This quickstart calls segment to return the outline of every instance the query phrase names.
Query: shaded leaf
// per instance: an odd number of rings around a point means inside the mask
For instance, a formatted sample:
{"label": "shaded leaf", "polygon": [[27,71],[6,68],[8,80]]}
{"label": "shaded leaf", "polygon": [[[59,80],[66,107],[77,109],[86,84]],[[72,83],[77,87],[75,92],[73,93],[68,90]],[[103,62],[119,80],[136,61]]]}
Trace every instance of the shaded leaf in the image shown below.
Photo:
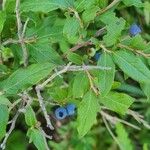
{"label": "shaded leaf", "polygon": [[6,18],[6,13],[4,11],[0,11],[0,34],[2,32],[3,28]]}
{"label": "shaded leaf", "polygon": [[128,75],[130,77],[137,81],[146,83],[150,82],[150,71],[147,67],[142,61],[139,57],[137,57],[132,53],[128,52],[124,50],[120,50],[120,51],[115,52],[113,58],[114,56],[115,63],[122,69],[124,73]]}
{"label": "shaded leaf", "polygon": [[26,108],[25,116],[25,120],[27,125],[30,126],[34,126],[38,123],[37,122],[36,118],[35,113],[32,108],[33,107],[29,106]]}
{"label": "shaded leaf", "polygon": [[41,64],[35,64],[31,65],[28,67],[24,69],[22,68],[19,69],[12,74],[11,74],[9,78],[5,80],[3,85],[2,89],[6,94],[11,95],[18,93],[18,92],[38,83],[39,81],[43,79],[54,69],[54,65],[50,63],[43,63]]}
{"label": "shaded leaf", "polygon": [[112,110],[121,114],[125,115],[125,114],[130,106],[134,101],[134,99],[128,95],[127,95],[123,93],[111,92],[109,93],[105,96],[104,97],[100,96],[99,99],[100,97],[100,102],[104,105],[111,110]]}
{"label": "shaded leaf", "polygon": [[128,136],[128,134],[126,130],[125,129],[122,124],[117,124],[116,127],[117,138],[119,142],[120,148],[122,150],[133,150],[133,147],[131,142]]}
{"label": "shaded leaf", "polygon": [[43,135],[40,130],[36,129],[29,129],[27,135],[30,139],[30,142],[33,142],[37,149],[40,150],[46,150],[47,148],[46,144],[46,140],[44,136]]}
{"label": "shaded leaf", "polygon": [[82,73],[79,73],[75,76],[73,84],[73,96],[74,98],[78,98],[83,97],[83,96],[88,89],[89,87],[89,80],[86,74],[81,72]]}
{"label": "shaded leaf", "polygon": [[100,91],[102,95],[106,95],[111,89],[112,85],[114,81],[115,71],[115,65],[110,55],[104,52],[101,56],[98,62],[99,67],[100,66],[107,67],[111,67],[111,70],[105,70],[99,71],[98,75],[99,87]]}
{"label": "shaded leaf", "polygon": [[72,7],[73,5],[73,0],[69,1],[65,0],[41,0],[43,1],[39,0],[25,0],[22,4],[21,6],[21,10],[25,12],[31,11],[35,12],[40,11],[44,12],[48,12],[58,9],[58,8],[65,9],[68,7]]}
{"label": "shaded leaf", "polygon": [[83,98],[83,99],[79,106],[78,111],[77,123],[78,123],[77,127],[78,131],[80,137],[83,137],[90,129],[96,121],[97,112],[100,110],[100,106],[99,106],[97,98],[93,92],[92,91],[88,91],[90,92],[87,92]]}
{"label": "shaded leaf", "polygon": [[0,105],[0,139],[1,141],[4,136],[5,136],[7,123],[8,123],[9,115],[8,107],[5,105]]}

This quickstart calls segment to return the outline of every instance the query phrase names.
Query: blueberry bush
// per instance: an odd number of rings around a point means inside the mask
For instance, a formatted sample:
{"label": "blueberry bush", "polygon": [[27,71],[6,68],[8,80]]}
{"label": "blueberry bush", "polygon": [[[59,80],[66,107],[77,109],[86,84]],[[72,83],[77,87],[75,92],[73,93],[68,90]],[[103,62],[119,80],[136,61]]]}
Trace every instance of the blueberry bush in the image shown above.
{"label": "blueberry bush", "polygon": [[150,150],[150,46],[150,0],[4,0],[0,2],[0,104],[0,149],[13,150],[47,150],[51,149],[58,150]]}

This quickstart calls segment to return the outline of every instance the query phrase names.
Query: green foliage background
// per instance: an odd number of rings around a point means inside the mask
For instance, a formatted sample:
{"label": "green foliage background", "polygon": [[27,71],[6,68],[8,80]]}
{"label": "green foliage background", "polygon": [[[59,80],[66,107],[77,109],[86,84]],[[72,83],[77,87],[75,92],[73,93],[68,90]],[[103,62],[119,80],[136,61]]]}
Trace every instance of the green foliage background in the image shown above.
{"label": "green foliage background", "polygon": [[[150,4],[149,0],[58,0],[4,0],[0,4],[1,8],[0,13],[0,133],[1,149],[14,150],[45,150],[49,149],[60,150],[124,150],[150,150],[150,87]],[[61,121],[55,117],[54,111],[57,106],[64,106],[69,103],[73,103],[77,105],[76,115],[72,117],[68,117]],[[134,23],[139,24],[143,32],[135,36],[129,35],[129,28]],[[93,57],[98,51],[102,54],[97,62]]]}

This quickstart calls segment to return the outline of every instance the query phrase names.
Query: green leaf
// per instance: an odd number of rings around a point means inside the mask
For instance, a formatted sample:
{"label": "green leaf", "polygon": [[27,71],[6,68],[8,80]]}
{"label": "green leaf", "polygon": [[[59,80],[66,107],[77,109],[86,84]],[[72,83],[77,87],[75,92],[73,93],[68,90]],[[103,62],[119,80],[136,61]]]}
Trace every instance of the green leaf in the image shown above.
{"label": "green leaf", "polygon": [[149,25],[150,21],[150,2],[146,1],[144,3],[144,13],[146,24]]}
{"label": "green leaf", "polygon": [[83,137],[91,128],[96,121],[97,112],[100,111],[100,107],[98,103],[98,100],[94,93],[92,91],[88,91],[90,92],[87,92],[83,98],[83,99],[79,106],[78,111],[77,123],[78,123],[77,127],[78,131],[80,137]]}
{"label": "green leaf", "polygon": [[34,112],[31,106],[28,106],[26,109],[25,116],[25,120],[27,125],[30,126],[35,126],[37,124],[37,120]]}
{"label": "green leaf", "polygon": [[143,91],[147,97],[147,100],[150,100],[150,84],[141,84],[141,87]]}
{"label": "green leaf", "polygon": [[2,32],[3,28],[6,18],[6,13],[4,11],[0,11],[0,34]]}
{"label": "green leaf", "polygon": [[128,134],[126,130],[124,128],[122,124],[117,124],[116,127],[117,138],[119,142],[120,149],[123,150],[133,150],[133,147],[131,142],[128,136]]}
{"label": "green leaf", "polygon": [[108,11],[106,12],[100,16],[100,20],[107,25],[111,24],[113,22],[118,19],[116,16],[116,14],[112,11]]}
{"label": "green leaf", "polygon": [[101,95],[99,98],[101,103],[111,110],[112,110],[118,113],[125,115],[125,114],[130,106],[134,101],[134,99],[128,95],[121,93],[113,92],[108,93],[106,96],[103,97]]}
{"label": "green leaf", "polygon": [[39,0],[26,0],[22,3],[21,8],[21,10],[25,12],[31,11],[35,12],[39,11],[44,12],[48,12],[58,9],[58,8],[65,9],[68,7],[72,7],[73,5],[73,0],[70,1],[66,0],[41,0],[43,1]]}
{"label": "green leaf", "polygon": [[5,105],[0,105],[0,139],[1,141],[4,136],[5,136],[7,123],[8,123],[9,115],[8,107]]}
{"label": "green leaf", "polygon": [[77,34],[80,28],[80,24],[78,19],[74,17],[70,18],[67,18],[63,29],[63,33],[64,35],[70,43],[75,43],[78,41],[78,37]]}
{"label": "green leaf", "polygon": [[63,62],[61,58],[57,52],[48,44],[48,41],[43,41],[45,42],[39,42],[36,44],[30,45],[32,44],[28,45],[28,48],[30,52],[30,54],[32,58],[36,63],[40,63],[49,62],[54,64],[59,65],[63,64]]}
{"label": "green leaf", "polygon": [[9,136],[6,146],[6,150],[17,150],[15,149],[20,150],[27,150],[28,144],[27,139],[23,131],[18,130],[14,130],[12,134],[11,132],[10,138]]}
{"label": "green leaf", "polygon": [[88,23],[94,20],[96,16],[96,13],[99,9],[99,7],[95,6],[91,7],[90,8],[85,10],[82,15],[82,18],[85,23]]}
{"label": "green leaf", "polygon": [[127,6],[131,6],[142,7],[143,5],[142,1],[140,0],[122,0],[125,5]]}
{"label": "green leaf", "polygon": [[107,33],[103,38],[104,41],[107,46],[111,46],[115,44],[121,35],[121,33],[125,27],[125,23],[126,23],[124,19],[122,18],[118,18],[114,20],[112,21],[114,22],[110,22],[106,27],[107,27]]}
{"label": "green leaf", "polygon": [[72,62],[78,65],[81,65],[83,61],[82,57],[79,55],[75,53],[71,52],[70,51],[67,55],[67,59]]}
{"label": "green leaf", "polygon": [[73,96],[74,98],[78,98],[83,97],[83,96],[88,89],[89,87],[89,80],[86,74],[82,72],[80,73],[79,73],[75,76],[73,84]]}
{"label": "green leaf", "polygon": [[78,0],[75,2],[75,6],[76,10],[80,12],[84,10],[89,8],[95,4],[95,0]]}
{"label": "green leaf", "polygon": [[44,136],[43,135],[40,130],[36,129],[31,128],[33,129],[29,129],[27,135],[30,139],[30,142],[33,142],[37,149],[40,150],[46,150],[47,148],[46,144],[46,140]]}
{"label": "green leaf", "polygon": [[9,78],[5,80],[2,88],[5,93],[9,95],[12,95],[18,93],[20,91],[25,90],[25,89],[34,85],[39,82],[39,81],[43,79],[54,69],[54,65],[50,63],[44,63],[40,64],[35,64],[31,65],[28,67],[24,69],[22,68],[19,69],[12,74],[11,74]]}
{"label": "green leaf", "polygon": [[105,70],[99,71],[98,75],[99,87],[100,91],[103,96],[106,95],[107,95],[107,94],[111,89],[112,85],[114,81],[115,71],[115,65],[113,61],[111,56],[108,54],[104,52],[100,57],[99,62],[98,60],[98,65],[100,66],[107,67],[111,67],[111,70]]}
{"label": "green leaf", "polygon": [[140,50],[144,50],[148,48],[149,48],[149,46],[146,42],[142,37],[142,36],[138,34],[139,35],[137,35],[133,37],[128,37],[125,41],[124,39],[123,44],[131,47],[134,49]]}
{"label": "green leaf", "polygon": [[128,52],[124,50],[121,50],[114,53],[114,58],[115,62],[123,71],[123,72],[133,79],[142,83],[149,83],[150,81],[150,71],[147,67],[142,61],[139,57],[136,56],[132,53]]}
{"label": "green leaf", "polygon": [[12,103],[8,100],[9,99],[4,96],[4,95],[0,95],[0,106],[2,104],[3,105],[10,106],[11,104]]}

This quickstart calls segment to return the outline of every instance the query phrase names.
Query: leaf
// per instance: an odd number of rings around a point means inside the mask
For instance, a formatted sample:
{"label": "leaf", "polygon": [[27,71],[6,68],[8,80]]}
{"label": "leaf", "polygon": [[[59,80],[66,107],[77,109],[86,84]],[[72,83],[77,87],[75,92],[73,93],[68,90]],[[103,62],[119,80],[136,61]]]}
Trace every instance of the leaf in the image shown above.
{"label": "leaf", "polygon": [[113,22],[118,19],[116,16],[116,14],[112,11],[108,11],[106,12],[100,16],[100,20],[107,25],[111,24]]}
{"label": "leaf", "polygon": [[25,135],[22,131],[18,130],[14,130],[11,134],[9,138],[8,139],[6,146],[6,150],[17,150],[15,149],[20,150],[27,150],[28,144],[27,140],[25,139],[27,139]]}
{"label": "leaf", "polygon": [[149,48],[149,46],[146,42],[142,37],[142,36],[138,34],[139,35],[137,35],[133,37],[129,37],[125,40],[124,40],[123,44],[131,47],[134,49],[140,50],[144,50],[148,48]]}
{"label": "leaf", "polygon": [[9,95],[12,95],[18,93],[20,91],[25,90],[25,89],[34,85],[39,82],[39,81],[43,79],[54,69],[54,65],[50,63],[43,63],[41,64],[35,64],[31,65],[25,69],[21,68],[16,71],[12,74],[11,74],[9,78],[5,80],[2,88],[5,93]]}
{"label": "leaf", "polygon": [[143,91],[147,97],[147,100],[150,100],[150,84],[141,84],[141,87]]}
{"label": "leaf", "polygon": [[74,17],[70,18],[67,18],[63,29],[63,33],[64,35],[70,43],[76,43],[77,40],[78,42],[78,38],[77,34],[80,28],[80,24],[78,19]]}
{"label": "leaf", "polygon": [[8,123],[9,115],[8,107],[5,105],[0,105],[0,139],[1,141],[4,136],[5,136],[7,123]]}
{"label": "leaf", "polygon": [[131,142],[128,136],[128,134],[126,130],[124,128],[122,124],[117,124],[116,127],[117,138],[119,142],[120,148],[122,150],[133,150],[133,147]]}
{"label": "leaf", "polygon": [[75,76],[73,84],[73,89],[72,93],[73,91],[73,96],[74,98],[78,98],[83,97],[83,96],[88,89],[89,87],[89,80],[86,74],[81,72],[82,73],[79,73]]}
{"label": "leaf", "polygon": [[4,11],[0,11],[0,34],[2,32],[3,28],[6,18],[6,13]]}
{"label": "leaf", "polygon": [[127,6],[131,6],[142,7],[143,5],[142,1],[140,0],[122,0],[125,5]]}
{"label": "leaf", "polygon": [[67,59],[72,62],[78,65],[81,65],[83,61],[82,57],[79,55],[75,53],[71,52],[70,51],[67,55]]}
{"label": "leaf", "polygon": [[111,67],[111,70],[105,70],[99,71],[98,75],[99,87],[100,91],[103,96],[106,95],[107,95],[107,94],[111,89],[112,85],[114,81],[115,71],[115,65],[110,55],[104,52],[100,57],[99,61],[98,62],[98,66],[109,67]]}
{"label": "leaf", "polygon": [[106,96],[102,97],[101,95],[99,98],[101,103],[111,110],[121,114],[124,115],[125,115],[125,114],[130,106],[134,101],[134,99],[128,95],[121,93],[113,92],[109,92]]}
{"label": "leaf", "polygon": [[99,9],[99,7],[95,6],[91,7],[90,8],[85,10],[82,15],[82,18],[85,23],[88,23],[94,20],[96,16],[96,13]]}
{"label": "leaf", "polygon": [[30,139],[30,142],[33,142],[37,149],[40,150],[46,150],[47,148],[46,144],[46,140],[44,136],[43,135],[40,130],[32,128],[31,127],[28,131],[27,135]]}
{"label": "leaf", "polygon": [[37,120],[34,112],[31,106],[28,106],[26,109],[25,116],[25,120],[27,125],[30,126],[35,126],[37,124]]}
{"label": "leaf", "polygon": [[119,67],[120,68],[121,68],[125,74],[126,74],[130,77],[137,81],[141,82],[142,83],[149,83],[150,81],[150,71],[142,61],[139,57],[137,57],[132,53],[128,52],[124,50],[120,50],[120,51],[115,52],[113,57],[114,57],[115,64],[116,63]]}
{"label": "leaf", "polygon": [[68,7],[72,7],[73,5],[73,0],[70,1],[66,0],[41,0],[43,1],[39,0],[26,0],[22,3],[21,8],[21,10],[25,12],[32,11],[34,12],[41,11],[46,13],[54,10],[59,9],[57,8],[66,9]]}
{"label": "leaf", "polygon": [[78,110],[77,125],[78,123],[77,127],[78,131],[80,137],[83,137],[90,129],[96,121],[97,112],[100,110],[100,106],[99,106],[97,97],[95,95],[92,91],[88,91],[90,92],[87,92],[83,98],[83,99],[79,106]]}
{"label": "leaf", "polygon": [[3,105],[10,106],[11,104],[12,103],[8,100],[9,99],[4,96],[4,95],[0,95],[0,106],[2,104]]}
{"label": "leaf", "polygon": [[84,10],[89,8],[95,4],[95,0],[77,0],[75,3],[75,7],[78,12],[80,12]]}
{"label": "leaf", "polygon": [[149,25],[150,21],[150,2],[146,1],[144,3],[144,16],[146,17],[144,17],[147,25]]}
{"label": "leaf", "polygon": [[63,62],[61,58],[57,52],[48,44],[48,41],[43,41],[45,42],[39,42],[36,44],[30,45],[32,44],[28,45],[28,48],[30,52],[30,54],[33,59],[33,61],[34,59],[36,63],[40,63],[49,62],[54,64],[59,65],[63,64]]}
{"label": "leaf", "polygon": [[124,19],[122,18],[118,18],[114,20],[112,21],[114,22],[109,22],[111,23],[106,26],[107,30],[107,33],[103,38],[104,41],[107,46],[111,46],[117,42],[117,40],[119,40],[120,35],[121,37],[121,33],[125,27],[125,23],[126,23]]}

